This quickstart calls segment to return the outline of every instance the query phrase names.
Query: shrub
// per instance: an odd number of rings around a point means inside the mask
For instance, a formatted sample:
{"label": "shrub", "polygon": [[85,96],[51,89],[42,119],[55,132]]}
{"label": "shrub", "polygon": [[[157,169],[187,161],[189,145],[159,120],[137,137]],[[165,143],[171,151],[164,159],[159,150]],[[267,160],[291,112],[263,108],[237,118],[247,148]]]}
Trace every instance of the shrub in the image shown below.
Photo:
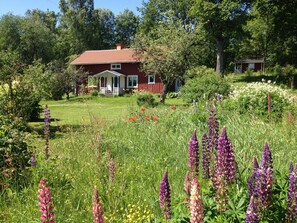
{"label": "shrub", "polygon": [[268,94],[271,99],[271,114],[275,117],[280,117],[283,112],[288,105],[294,100],[287,90],[282,89],[279,87],[270,83],[260,82],[253,82],[255,83],[250,83],[244,86],[236,87],[232,91],[228,100],[223,103],[223,106],[231,110],[235,110],[242,114],[245,113],[251,113],[255,114],[259,116],[268,116]]}
{"label": "shrub", "polygon": [[204,67],[198,67],[188,72],[188,77],[190,77],[186,80],[186,84],[182,87],[181,88],[181,95],[187,102],[191,102],[194,98],[197,102],[198,101],[202,99],[210,99],[214,98],[217,94],[224,95],[228,95],[228,94],[230,90],[230,84],[224,79],[220,77],[220,75],[211,69]]}
{"label": "shrub", "polygon": [[180,95],[179,94],[178,92],[170,92],[168,93],[167,94],[167,98],[176,98]]}
{"label": "shrub", "polygon": [[8,88],[4,86],[0,94],[0,115],[13,115],[17,117],[21,117],[25,120],[37,120],[42,109],[39,104],[41,98],[36,93],[32,91],[30,83],[23,82],[19,83],[15,81],[12,91],[12,95],[8,92]]}
{"label": "shrub", "polygon": [[98,96],[98,91],[94,90],[92,90],[91,92],[90,90],[90,95],[94,97]]}
{"label": "shrub", "polygon": [[153,95],[154,94],[152,94],[148,92],[142,92],[137,95],[137,104],[140,106],[154,107],[156,104],[155,99]]}
{"label": "shrub", "polygon": [[31,154],[28,149],[30,148],[26,142],[26,135],[23,130],[25,126],[23,122],[19,120],[14,120],[10,118],[4,116],[0,116],[0,167],[1,171],[0,184],[0,189],[2,189],[10,186],[20,179],[20,177],[24,176],[23,172],[24,173],[28,166],[30,166],[29,160],[31,156]]}

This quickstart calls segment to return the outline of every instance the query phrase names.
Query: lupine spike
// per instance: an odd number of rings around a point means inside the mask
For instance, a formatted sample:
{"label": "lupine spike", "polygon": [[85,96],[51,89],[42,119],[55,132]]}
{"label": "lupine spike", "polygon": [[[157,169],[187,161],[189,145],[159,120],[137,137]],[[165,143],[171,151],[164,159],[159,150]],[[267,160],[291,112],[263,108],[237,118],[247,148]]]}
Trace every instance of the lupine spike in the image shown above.
{"label": "lupine spike", "polygon": [[248,179],[248,188],[249,196],[250,198],[253,194],[255,184],[255,180],[256,172],[259,168],[259,165],[257,160],[254,156],[253,161],[253,170],[251,175]]}
{"label": "lupine spike", "polygon": [[184,182],[184,189],[187,194],[190,195],[190,190],[191,186],[190,182],[191,183],[189,170],[186,174]]}
{"label": "lupine spike", "polygon": [[160,184],[160,192],[159,196],[160,202],[160,207],[165,215],[166,219],[169,220],[171,219],[171,202],[170,187],[168,179],[168,174],[167,170],[164,174],[164,175]]}
{"label": "lupine spike", "polygon": [[47,160],[49,157],[49,146],[50,130],[50,110],[49,110],[47,105],[46,104],[44,111],[44,128],[45,144],[45,159]]}
{"label": "lupine spike", "polygon": [[259,223],[260,221],[257,211],[257,207],[256,207],[254,202],[254,198],[255,197],[251,196],[248,208],[247,207],[246,218],[246,223]]}
{"label": "lupine spike", "polygon": [[103,208],[100,202],[99,198],[99,194],[97,189],[95,188],[94,192],[93,209],[94,223],[104,223],[104,215]]}
{"label": "lupine spike", "polygon": [[194,177],[198,177],[199,175],[199,147],[197,138],[196,133],[196,129],[193,133],[189,143],[188,149],[189,149],[189,168],[191,175],[191,181]]}
{"label": "lupine spike", "polygon": [[273,173],[273,164],[271,151],[270,151],[268,143],[266,142],[264,145],[263,155],[262,158],[260,167],[266,170],[266,169],[270,168],[270,169]]}
{"label": "lupine spike", "polygon": [[199,182],[198,182],[197,178],[195,178],[192,180],[191,187],[190,206],[190,211],[191,215],[190,222],[193,223],[203,223],[203,205],[201,195]]}
{"label": "lupine spike", "polygon": [[257,160],[255,156],[253,159],[253,162],[254,160],[253,165],[254,171],[256,171],[259,167],[258,161]]}
{"label": "lupine spike", "polygon": [[112,182],[114,181],[115,169],[115,163],[113,158],[110,158],[109,165],[109,181]]}
{"label": "lupine spike", "polygon": [[40,219],[42,223],[53,223],[55,222],[54,217],[54,213],[53,209],[54,209],[53,203],[51,199],[51,196],[50,189],[45,179],[43,178],[41,178],[38,191],[39,195],[38,197],[39,199],[39,203],[41,215]]}
{"label": "lupine spike", "polygon": [[[289,181],[288,198],[287,207],[286,222],[288,223],[292,223],[296,221],[297,217],[297,165],[296,163],[293,169],[294,170],[289,170],[290,174],[289,175]],[[291,165],[290,163],[290,168],[288,169],[291,169]]]}
{"label": "lupine spike", "polygon": [[203,178],[205,179],[209,179],[210,177],[210,160],[211,156],[209,147],[208,143],[208,139],[206,134],[204,134],[202,138],[202,168]]}
{"label": "lupine spike", "polygon": [[218,141],[218,166],[217,175],[220,175],[224,176],[224,177],[227,182],[227,184],[232,184],[235,180],[236,171],[235,162],[234,152],[232,146],[232,145],[227,135],[226,128],[223,128],[221,135]]}
{"label": "lupine spike", "polygon": [[210,110],[208,124],[209,131],[208,135],[209,141],[209,146],[212,150],[216,150],[217,148],[218,141],[219,135],[219,125],[218,120],[216,116],[216,110],[212,108]]}

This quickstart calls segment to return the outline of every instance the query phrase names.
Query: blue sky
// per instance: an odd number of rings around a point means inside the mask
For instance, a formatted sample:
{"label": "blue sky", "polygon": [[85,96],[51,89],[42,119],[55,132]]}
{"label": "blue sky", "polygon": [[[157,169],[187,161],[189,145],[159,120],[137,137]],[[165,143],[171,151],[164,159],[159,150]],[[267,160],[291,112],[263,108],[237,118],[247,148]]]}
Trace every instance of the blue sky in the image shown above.
{"label": "blue sky", "polygon": [[[0,0],[0,16],[1,16],[10,12],[15,15],[24,15],[27,10],[30,9],[35,9],[37,8],[41,10],[46,11],[47,9],[58,12],[59,10],[59,0]],[[115,14],[117,14],[127,8],[137,14],[139,14],[137,11],[136,7],[141,7],[142,5],[142,0],[94,0],[95,6],[95,8],[104,8],[109,9]]]}

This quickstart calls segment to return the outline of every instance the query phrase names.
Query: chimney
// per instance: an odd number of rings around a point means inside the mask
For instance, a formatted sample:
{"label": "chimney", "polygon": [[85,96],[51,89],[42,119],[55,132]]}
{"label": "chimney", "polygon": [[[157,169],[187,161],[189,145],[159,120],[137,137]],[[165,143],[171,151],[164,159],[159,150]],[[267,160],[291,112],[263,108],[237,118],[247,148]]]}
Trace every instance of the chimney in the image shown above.
{"label": "chimney", "polygon": [[124,44],[123,43],[120,43],[116,44],[116,49],[118,50],[122,50],[124,48]]}

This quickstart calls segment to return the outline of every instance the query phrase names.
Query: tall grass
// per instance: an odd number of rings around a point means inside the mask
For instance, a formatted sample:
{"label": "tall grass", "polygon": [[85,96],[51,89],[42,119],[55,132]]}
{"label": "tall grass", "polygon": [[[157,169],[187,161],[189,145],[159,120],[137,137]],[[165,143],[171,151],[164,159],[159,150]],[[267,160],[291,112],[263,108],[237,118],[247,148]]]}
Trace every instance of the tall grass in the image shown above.
{"label": "tall grass", "polygon": [[[150,222],[162,222],[163,216],[159,206],[159,185],[165,170],[168,170],[169,180],[172,192],[173,220],[178,222],[189,217],[189,210],[184,202],[185,194],[183,190],[183,183],[187,168],[187,146],[193,130],[197,129],[200,149],[202,136],[207,130],[207,111],[201,105],[196,115],[192,114],[192,107],[178,106],[176,110],[171,110],[169,106],[149,109],[143,112],[134,107],[128,109],[120,119],[111,121],[91,115],[89,119],[92,124],[81,123],[80,128],[72,128],[68,126],[61,135],[50,141],[50,159],[47,163],[43,158],[43,140],[36,141],[37,167],[32,169],[30,184],[21,190],[11,189],[0,195],[0,222],[39,222],[39,215],[37,203],[37,189],[40,178],[45,177],[51,188],[55,208],[56,222],[92,222],[92,200],[94,185],[98,188],[100,199],[103,206],[107,222]],[[297,162],[296,138],[297,134],[297,129],[285,120],[281,122],[266,122],[251,116],[242,116],[219,110],[219,116],[220,128],[226,127],[235,151],[236,160],[243,186],[246,186],[246,181],[252,167],[252,160],[254,156],[260,159],[263,149],[264,141],[268,142],[273,155],[274,167],[282,176],[287,173],[289,161]],[[109,172],[108,168],[110,157],[114,157],[115,165],[115,178],[113,182],[109,182]],[[242,206],[245,212],[247,206],[246,191],[237,192],[244,197]],[[155,115],[159,120],[143,121],[141,117],[150,117]],[[137,115],[141,116],[134,122],[128,121],[129,117]],[[209,200],[203,200],[210,207],[215,205]],[[202,188],[207,188],[207,182],[200,179],[202,183]],[[238,205],[240,196],[233,200]],[[240,220],[234,218],[233,222],[240,222]],[[137,213],[133,217],[130,213]],[[202,193],[208,193],[206,189]]]}

